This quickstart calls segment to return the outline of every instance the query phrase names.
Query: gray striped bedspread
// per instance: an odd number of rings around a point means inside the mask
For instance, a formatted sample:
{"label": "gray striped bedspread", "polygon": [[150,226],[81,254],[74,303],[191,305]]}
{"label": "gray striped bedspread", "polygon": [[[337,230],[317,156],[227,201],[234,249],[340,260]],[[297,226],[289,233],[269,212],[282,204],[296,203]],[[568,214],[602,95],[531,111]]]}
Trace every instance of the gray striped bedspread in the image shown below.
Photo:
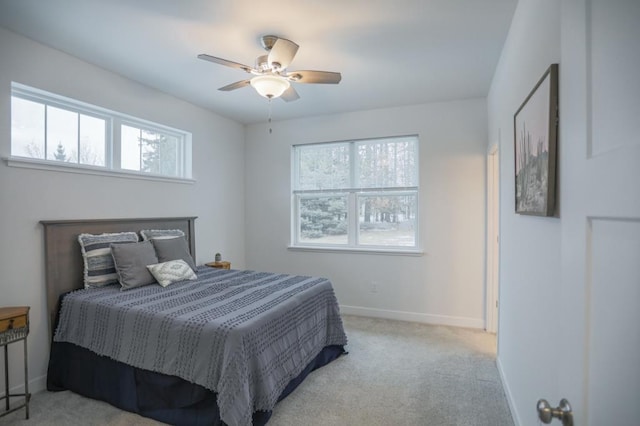
{"label": "gray striped bedspread", "polygon": [[151,285],[121,292],[117,285],[79,290],[71,293],[63,299],[55,341],[73,343],[96,353],[141,369],[177,376],[217,392],[221,419],[228,425],[251,426],[252,412],[260,410],[272,410],[283,390],[326,345],[346,345],[347,341],[331,281],[321,278],[199,267],[197,281],[184,281],[165,287]]}

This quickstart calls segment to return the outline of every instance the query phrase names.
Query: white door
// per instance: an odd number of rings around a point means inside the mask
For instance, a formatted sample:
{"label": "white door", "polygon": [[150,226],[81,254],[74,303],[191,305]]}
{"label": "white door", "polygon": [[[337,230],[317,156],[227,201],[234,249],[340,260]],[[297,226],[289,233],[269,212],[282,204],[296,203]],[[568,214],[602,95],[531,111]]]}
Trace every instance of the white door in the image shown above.
{"label": "white door", "polygon": [[[562,309],[557,331],[562,343],[548,349],[559,355],[558,378],[549,377],[550,389],[557,386],[559,396],[569,400],[573,408],[575,426],[640,425],[640,0],[564,0],[562,4],[562,61],[560,65],[560,114],[559,165],[562,232],[562,285],[558,295]],[[549,401],[553,407],[559,401]]]}

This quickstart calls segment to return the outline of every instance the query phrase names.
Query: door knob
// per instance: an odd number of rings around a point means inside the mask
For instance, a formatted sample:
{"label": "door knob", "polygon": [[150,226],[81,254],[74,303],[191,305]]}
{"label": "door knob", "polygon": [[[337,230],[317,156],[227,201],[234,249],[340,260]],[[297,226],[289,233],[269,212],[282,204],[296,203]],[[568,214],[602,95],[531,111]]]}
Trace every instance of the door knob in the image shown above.
{"label": "door knob", "polygon": [[571,406],[566,399],[562,399],[559,406],[553,409],[545,399],[540,399],[537,404],[537,409],[539,418],[543,423],[547,424],[551,423],[552,419],[556,418],[560,420],[564,426],[573,426],[573,418]]}

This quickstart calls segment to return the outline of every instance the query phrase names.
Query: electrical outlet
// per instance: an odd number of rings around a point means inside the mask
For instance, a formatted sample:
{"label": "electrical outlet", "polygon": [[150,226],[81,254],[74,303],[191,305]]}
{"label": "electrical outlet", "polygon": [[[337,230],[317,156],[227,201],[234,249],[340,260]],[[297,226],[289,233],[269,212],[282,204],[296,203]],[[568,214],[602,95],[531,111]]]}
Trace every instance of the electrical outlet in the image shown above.
{"label": "electrical outlet", "polygon": [[373,280],[370,284],[370,292],[374,294],[377,294],[378,292],[378,282],[374,281]]}

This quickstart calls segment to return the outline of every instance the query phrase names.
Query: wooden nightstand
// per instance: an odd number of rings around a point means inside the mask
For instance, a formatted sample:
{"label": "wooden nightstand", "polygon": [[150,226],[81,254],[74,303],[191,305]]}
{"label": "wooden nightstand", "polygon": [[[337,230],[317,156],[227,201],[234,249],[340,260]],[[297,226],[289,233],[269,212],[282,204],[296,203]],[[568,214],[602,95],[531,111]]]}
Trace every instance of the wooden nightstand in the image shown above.
{"label": "wooden nightstand", "polygon": [[[4,347],[5,388],[5,395],[0,399],[6,399],[5,411],[0,413],[0,417],[22,408],[26,408],[26,419],[29,419],[29,405],[30,395],[28,389],[28,367],[27,344],[27,338],[29,331],[29,307],[6,307],[0,309],[0,346]],[[24,342],[24,383],[25,391],[21,394],[9,394],[9,374],[8,351],[7,346],[11,343],[17,342],[21,340]],[[24,403],[10,409],[10,397],[18,397],[22,395],[25,399]]]}
{"label": "wooden nightstand", "polygon": [[227,261],[213,261],[215,262],[211,262],[204,264],[207,266],[215,268],[224,269],[231,269],[231,263]]}

